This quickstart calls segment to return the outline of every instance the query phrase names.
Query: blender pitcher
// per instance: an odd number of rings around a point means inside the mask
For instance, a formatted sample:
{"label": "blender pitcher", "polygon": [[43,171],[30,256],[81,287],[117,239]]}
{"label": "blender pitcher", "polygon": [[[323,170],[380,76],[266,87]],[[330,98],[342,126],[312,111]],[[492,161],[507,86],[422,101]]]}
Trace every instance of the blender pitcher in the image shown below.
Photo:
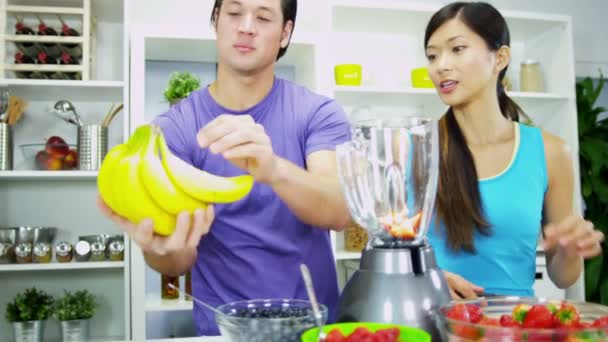
{"label": "blender pitcher", "polygon": [[433,251],[425,239],[433,214],[439,171],[438,123],[435,119],[421,117],[403,117],[389,120],[367,120],[354,123],[352,139],[336,148],[338,171],[342,190],[352,217],[362,227],[368,231],[369,239],[367,247],[363,252],[359,268],[348,281],[340,298],[337,320],[341,322],[358,321],[363,322],[396,323],[421,328],[429,332],[434,340],[441,340],[436,309],[450,301],[449,289],[442,272],[437,267]]}

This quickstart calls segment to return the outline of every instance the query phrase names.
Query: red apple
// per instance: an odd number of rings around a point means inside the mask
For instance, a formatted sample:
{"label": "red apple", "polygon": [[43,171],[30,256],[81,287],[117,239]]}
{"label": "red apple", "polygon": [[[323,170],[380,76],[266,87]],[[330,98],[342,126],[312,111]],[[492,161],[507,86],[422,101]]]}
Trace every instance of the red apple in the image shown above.
{"label": "red apple", "polygon": [[42,150],[40,151],[38,151],[35,157],[35,161],[36,165],[37,168],[42,170],[46,168],[45,167],[48,157],[49,157],[46,151]]}
{"label": "red apple", "polygon": [[65,169],[68,170],[76,168],[78,161],[78,155],[76,150],[74,149],[70,149],[68,153],[66,155],[63,160]]}
{"label": "red apple", "polygon": [[54,156],[59,156],[64,157],[69,152],[70,148],[68,144],[61,137],[57,136],[51,136],[47,141],[45,145],[45,149],[48,154]]}

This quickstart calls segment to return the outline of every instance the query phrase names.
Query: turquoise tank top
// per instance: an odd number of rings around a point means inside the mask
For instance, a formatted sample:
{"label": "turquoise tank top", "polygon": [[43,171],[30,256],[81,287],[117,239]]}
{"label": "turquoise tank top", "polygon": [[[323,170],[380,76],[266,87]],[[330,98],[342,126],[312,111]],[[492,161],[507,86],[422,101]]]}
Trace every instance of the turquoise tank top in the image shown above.
{"label": "turquoise tank top", "polygon": [[541,129],[515,123],[515,145],[513,157],[508,167],[501,174],[478,181],[484,216],[491,226],[491,236],[485,236],[475,230],[474,236],[475,254],[465,251],[454,252],[449,247],[445,238],[445,228],[434,220],[428,230],[428,241],[434,249],[438,264],[444,270],[458,274],[473,283],[484,288],[486,293],[502,295],[534,296],[533,285],[535,280],[537,243],[540,237],[544,197],[548,186],[548,179]]}

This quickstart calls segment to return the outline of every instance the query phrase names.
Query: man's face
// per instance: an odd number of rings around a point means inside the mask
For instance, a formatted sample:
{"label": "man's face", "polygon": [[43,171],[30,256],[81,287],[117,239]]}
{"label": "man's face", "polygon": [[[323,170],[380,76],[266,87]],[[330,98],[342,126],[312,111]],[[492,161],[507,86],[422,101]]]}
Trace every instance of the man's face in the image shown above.
{"label": "man's face", "polygon": [[283,18],[281,6],[281,0],[224,0],[218,13],[216,10],[216,25],[218,54],[219,60],[227,64],[232,70],[242,74],[254,74],[274,64],[280,48],[287,46],[292,25],[291,21],[283,25]]}

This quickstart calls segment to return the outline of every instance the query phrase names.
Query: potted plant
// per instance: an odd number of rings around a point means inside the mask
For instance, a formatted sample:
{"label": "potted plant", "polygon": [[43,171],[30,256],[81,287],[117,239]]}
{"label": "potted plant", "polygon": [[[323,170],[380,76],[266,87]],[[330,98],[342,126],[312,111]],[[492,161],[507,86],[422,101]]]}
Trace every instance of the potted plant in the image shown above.
{"label": "potted plant", "polygon": [[[585,216],[589,220],[594,224],[595,228],[601,231],[608,237],[608,119],[598,120],[599,115],[608,110],[594,105],[602,91],[605,80],[601,74],[599,82],[596,86],[591,78],[586,78],[576,83],[579,141],[579,151],[580,173]],[[608,265],[607,244],[605,240],[602,245],[604,253],[594,258],[585,261],[585,289],[587,301],[608,305]]]}
{"label": "potted plant", "polygon": [[173,105],[185,98],[193,91],[200,89],[200,79],[191,73],[189,72],[174,72],[171,76],[169,80],[168,85],[164,92],[164,96],[167,101],[172,105]]}
{"label": "potted plant", "polygon": [[44,323],[52,313],[53,305],[54,300],[52,296],[43,291],[34,287],[26,289],[22,292],[17,294],[13,300],[7,304],[6,311],[6,319],[10,322],[12,322],[15,342],[41,342],[44,329]]}
{"label": "potted plant", "polygon": [[94,295],[87,290],[83,290],[72,292],[64,290],[64,295],[56,300],[54,307],[54,317],[61,322],[62,340],[65,342],[87,341],[89,337],[89,325],[90,319],[94,316],[98,303]]}

